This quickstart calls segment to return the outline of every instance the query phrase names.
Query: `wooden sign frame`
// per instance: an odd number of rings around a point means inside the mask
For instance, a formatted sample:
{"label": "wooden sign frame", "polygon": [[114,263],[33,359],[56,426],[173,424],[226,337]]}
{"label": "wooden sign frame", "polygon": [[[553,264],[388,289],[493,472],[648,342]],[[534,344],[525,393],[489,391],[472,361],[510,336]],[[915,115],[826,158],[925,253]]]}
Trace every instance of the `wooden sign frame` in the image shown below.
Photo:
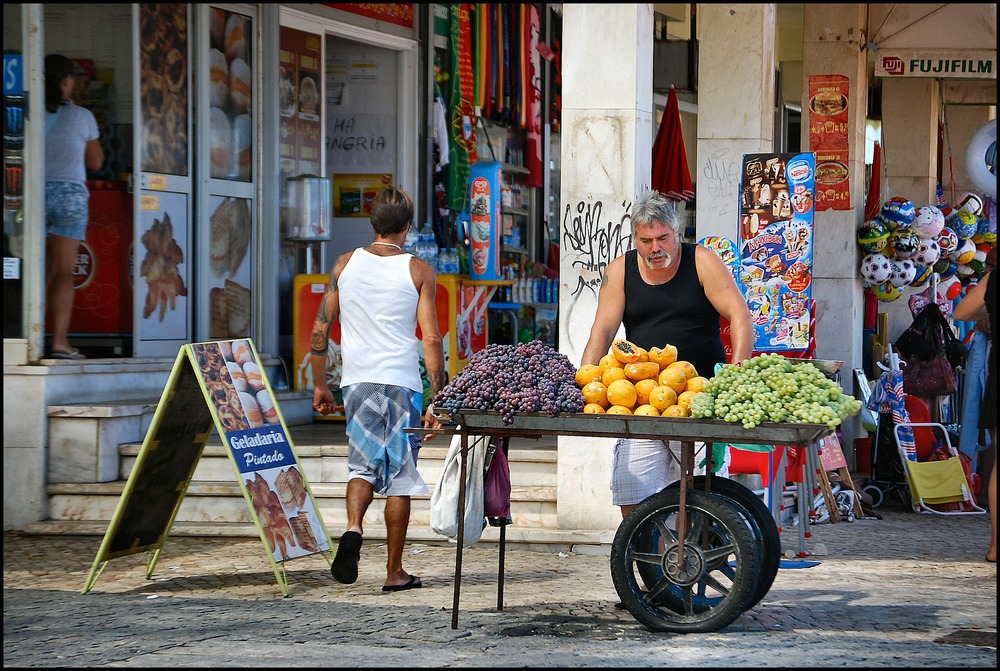
{"label": "wooden sign frame", "polygon": [[112,558],[151,551],[145,575],[151,577],[214,425],[221,438],[284,597],[289,595],[284,562],[320,552],[332,562],[329,535],[295,451],[278,404],[251,338],[182,345],[140,450],[83,589],[86,594]]}

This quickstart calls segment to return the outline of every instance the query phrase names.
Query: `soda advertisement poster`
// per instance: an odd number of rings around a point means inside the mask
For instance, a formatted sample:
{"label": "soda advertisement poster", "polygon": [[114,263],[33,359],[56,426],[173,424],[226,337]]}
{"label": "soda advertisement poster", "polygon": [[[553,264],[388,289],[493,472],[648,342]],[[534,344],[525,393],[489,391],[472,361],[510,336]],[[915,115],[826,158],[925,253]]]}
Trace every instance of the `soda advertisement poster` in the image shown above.
{"label": "soda advertisement poster", "polygon": [[750,308],[755,328],[754,350],[763,352],[807,350],[810,340],[810,308],[814,241],[813,214],[815,207],[816,159],[813,153],[796,154],[747,154],[742,158],[740,220],[737,242],[739,262],[734,274]]}

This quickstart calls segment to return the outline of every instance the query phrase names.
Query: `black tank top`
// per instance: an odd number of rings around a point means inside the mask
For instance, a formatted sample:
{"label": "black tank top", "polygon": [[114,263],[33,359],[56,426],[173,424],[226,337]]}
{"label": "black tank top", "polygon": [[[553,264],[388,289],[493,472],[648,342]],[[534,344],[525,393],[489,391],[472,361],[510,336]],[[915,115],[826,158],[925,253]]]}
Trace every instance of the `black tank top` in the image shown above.
{"label": "black tank top", "polygon": [[680,266],[672,280],[660,285],[649,285],[641,278],[637,251],[633,249],[625,253],[625,275],[624,282],[625,306],[623,321],[627,339],[645,349],[672,344],[678,348],[678,359],[688,361],[694,365],[700,375],[710,378],[714,375],[715,364],[726,362],[725,350],[720,337],[720,316],[707,297],[699,281],[695,261],[695,244],[682,242]]}

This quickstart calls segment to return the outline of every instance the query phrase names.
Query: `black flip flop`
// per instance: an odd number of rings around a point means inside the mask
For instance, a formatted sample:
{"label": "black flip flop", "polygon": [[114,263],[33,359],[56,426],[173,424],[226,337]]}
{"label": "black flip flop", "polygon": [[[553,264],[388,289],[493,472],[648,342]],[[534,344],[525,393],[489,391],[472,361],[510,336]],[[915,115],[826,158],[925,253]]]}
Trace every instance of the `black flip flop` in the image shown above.
{"label": "black flip flop", "polygon": [[338,582],[345,584],[351,584],[357,581],[358,574],[358,564],[360,557],[360,550],[363,540],[361,534],[351,531],[347,531],[341,536],[338,548],[331,566],[331,573]]}
{"label": "black flip flop", "polygon": [[422,583],[419,577],[411,575],[410,580],[406,583],[398,585],[385,585],[382,587],[382,591],[387,592],[394,592],[403,591],[411,589],[422,588]]}

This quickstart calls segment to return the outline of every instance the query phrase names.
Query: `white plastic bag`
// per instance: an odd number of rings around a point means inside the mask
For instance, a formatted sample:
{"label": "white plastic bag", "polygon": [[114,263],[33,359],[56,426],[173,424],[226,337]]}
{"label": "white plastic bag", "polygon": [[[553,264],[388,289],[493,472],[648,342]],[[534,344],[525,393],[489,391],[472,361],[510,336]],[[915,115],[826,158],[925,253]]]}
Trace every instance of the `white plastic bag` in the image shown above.
{"label": "white plastic bag", "polygon": [[[430,527],[435,532],[453,538],[458,538],[458,507],[461,471],[461,435],[454,435],[439,479],[431,496]],[[484,526],[484,475],[485,437],[470,438],[468,463],[466,470],[466,498],[463,545],[472,546],[480,540]]]}

